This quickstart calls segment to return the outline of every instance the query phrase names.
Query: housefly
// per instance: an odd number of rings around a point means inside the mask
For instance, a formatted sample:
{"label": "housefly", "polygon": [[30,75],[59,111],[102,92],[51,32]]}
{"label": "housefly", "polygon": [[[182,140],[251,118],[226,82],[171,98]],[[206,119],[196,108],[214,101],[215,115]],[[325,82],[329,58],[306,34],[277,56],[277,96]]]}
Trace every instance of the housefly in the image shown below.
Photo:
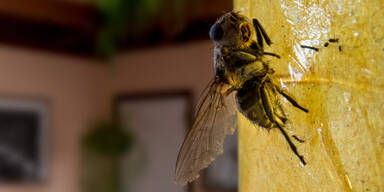
{"label": "housefly", "polygon": [[251,20],[240,14],[230,11],[217,20],[210,30],[210,38],[215,42],[214,57],[215,77],[209,84],[200,100],[192,127],[189,131],[179,152],[176,164],[176,171],[175,182],[183,185],[194,180],[199,177],[199,171],[207,167],[215,158],[215,157],[223,152],[223,145],[225,134],[232,134],[235,130],[237,124],[236,111],[240,111],[248,120],[266,129],[278,128],[284,136],[288,143],[291,149],[300,160],[302,164],[306,164],[305,160],[297,151],[297,149],[284,129],[287,118],[280,103],[278,95],[285,97],[292,105],[305,112],[309,111],[298,104],[289,94],[274,83],[270,77],[275,71],[263,60],[264,56],[281,57],[275,53],[264,52],[264,41],[269,46],[272,42],[257,19]]}

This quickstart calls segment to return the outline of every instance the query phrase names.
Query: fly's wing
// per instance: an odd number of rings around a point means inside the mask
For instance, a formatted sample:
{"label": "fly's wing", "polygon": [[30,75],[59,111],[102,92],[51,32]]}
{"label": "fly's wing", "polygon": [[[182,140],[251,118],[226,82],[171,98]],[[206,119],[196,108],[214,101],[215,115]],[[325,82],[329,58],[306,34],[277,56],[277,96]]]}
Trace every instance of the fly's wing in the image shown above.
{"label": "fly's wing", "polygon": [[199,105],[192,128],[189,131],[180,150],[176,164],[176,170],[175,183],[183,185],[196,179],[199,177],[199,171],[207,167],[215,158],[215,157],[223,152],[223,147],[224,139],[226,134],[233,134],[237,125],[235,100],[233,91],[229,96],[224,92],[228,85],[224,83],[221,83],[216,81],[212,81],[202,98]]}

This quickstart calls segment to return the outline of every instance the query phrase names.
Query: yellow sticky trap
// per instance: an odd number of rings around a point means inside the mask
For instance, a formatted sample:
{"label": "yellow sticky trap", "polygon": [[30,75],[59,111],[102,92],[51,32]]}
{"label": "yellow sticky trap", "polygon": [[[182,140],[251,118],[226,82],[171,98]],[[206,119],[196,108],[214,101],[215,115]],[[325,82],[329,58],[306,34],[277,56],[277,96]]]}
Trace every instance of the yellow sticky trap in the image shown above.
{"label": "yellow sticky trap", "polygon": [[[290,136],[295,135],[304,140],[304,143],[295,142],[299,152],[304,156],[307,165],[303,166],[289,148],[282,134],[276,129],[268,131],[249,122],[243,115],[239,114],[239,150],[240,192],[262,191],[384,191],[384,62],[384,14],[382,0],[351,1],[347,0],[314,1],[298,0],[278,0],[274,1],[254,0],[234,0],[235,10],[251,18],[258,18],[274,44],[264,50],[280,55],[282,59],[268,58],[270,67],[277,72],[271,77],[291,94],[298,102],[309,110],[308,114],[303,113],[295,108],[282,98],[281,100],[288,117],[287,130]],[[318,48],[318,51],[300,47],[302,45]]]}

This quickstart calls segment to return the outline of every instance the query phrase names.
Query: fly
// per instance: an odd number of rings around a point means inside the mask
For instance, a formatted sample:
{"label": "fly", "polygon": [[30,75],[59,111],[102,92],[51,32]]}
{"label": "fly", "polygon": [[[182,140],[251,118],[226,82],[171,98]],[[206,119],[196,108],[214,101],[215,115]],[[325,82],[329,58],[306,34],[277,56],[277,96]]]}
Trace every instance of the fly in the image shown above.
{"label": "fly", "polygon": [[246,17],[234,12],[230,12],[220,17],[211,28],[210,33],[210,37],[215,43],[214,54],[215,74],[214,78],[204,92],[196,112],[194,122],[185,139],[178,156],[176,164],[176,173],[175,182],[183,185],[194,180],[199,177],[199,171],[207,167],[215,158],[215,157],[223,152],[223,145],[225,134],[231,134],[235,131],[237,123],[236,112],[238,110],[250,121],[266,129],[278,128],[285,138],[294,154],[298,157],[302,164],[306,164],[303,156],[299,154],[295,146],[284,129],[287,118],[281,105],[278,96],[281,95],[287,99],[293,106],[307,113],[309,111],[297,103],[294,98],[272,81],[270,77],[274,74],[274,70],[263,60],[263,56],[270,56],[280,58],[277,54],[264,51],[264,42],[269,46],[272,42],[257,19],[250,20]]}

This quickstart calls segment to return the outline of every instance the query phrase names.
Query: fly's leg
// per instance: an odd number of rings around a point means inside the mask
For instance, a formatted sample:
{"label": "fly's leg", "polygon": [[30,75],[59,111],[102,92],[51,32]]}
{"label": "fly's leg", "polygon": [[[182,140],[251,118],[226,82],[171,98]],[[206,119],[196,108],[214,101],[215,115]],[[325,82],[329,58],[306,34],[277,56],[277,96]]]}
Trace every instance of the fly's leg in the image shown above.
{"label": "fly's leg", "polygon": [[281,124],[280,126],[279,123],[276,123],[277,126],[285,138],[294,154],[299,158],[303,165],[306,165],[306,163],[303,156],[299,154],[296,147],[290,139],[288,135],[283,128]]}
{"label": "fly's leg", "polygon": [[[257,19],[252,19],[255,30],[257,39],[257,43],[262,50],[263,50],[263,40],[265,40],[265,41],[269,47],[272,43],[272,42],[269,37],[260,23]],[[280,56],[278,54],[267,52],[263,52],[264,55],[274,56],[275,57],[279,59],[280,59]]]}
{"label": "fly's leg", "polygon": [[262,49],[263,47],[263,39],[264,39],[268,46],[272,44],[271,40],[270,39],[263,28],[259,21],[256,19],[252,19],[253,23],[256,33],[257,38],[257,42]]}
{"label": "fly's leg", "polygon": [[282,95],[294,106],[307,113],[308,113],[308,110],[305,108],[299,105],[295,100],[295,99],[288,94],[289,93],[285,91],[276,85],[274,85],[278,92]]}
{"label": "fly's leg", "polygon": [[280,56],[278,54],[267,52],[262,53],[265,55],[273,56],[279,59],[280,59]]}
{"label": "fly's leg", "polygon": [[290,147],[293,152],[300,160],[303,164],[304,165],[306,165],[306,163],[303,156],[298,153],[296,146],[295,146],[286,132],[283,128],[284,127],[284,123],[273,113],[273,107],[265,86],[266,85],[262,85],[260,88],[261,97],[264,110],[267,115],[268,119],[278,127],[280,131],[283,135]]}
{"label": "fly's leg", "polygon": [[233,86],[231,87],[224,92],[224,95],[228,96],[229,95],[234,91],[237,89]]}
{"label": "fly's leg", "polygon": [[275,110],[274,108],[273,114],[278,117],[278,119],[282,121],[282,124],[285,124],[287,120],[287,118],[282,108],[280,107],[282,106],[278,106]]}

